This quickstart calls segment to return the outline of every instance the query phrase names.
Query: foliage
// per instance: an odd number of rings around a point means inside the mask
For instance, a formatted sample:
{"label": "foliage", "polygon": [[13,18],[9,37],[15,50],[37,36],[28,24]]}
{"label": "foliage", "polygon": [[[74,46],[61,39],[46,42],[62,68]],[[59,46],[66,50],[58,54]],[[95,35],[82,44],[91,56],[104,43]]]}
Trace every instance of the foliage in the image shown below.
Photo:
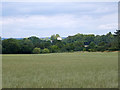
{"label": "foliage", "polygon": [[0,43],[0,54],[2,54],[2,45]]}
{"label": "foliage", "polygon": [[57,38],[61,36],[58,34],[55,35],[53,35],[51,36],[51,40],[53,40],[53,41],[57,39]]}
{"label": "foliage", "polygon": [[40,54],[41,50],[41,49],[36,47],[36,48],[33,49],[33,53],[36,54]]}
{"label": "foliage", "polygon": [[20,45],[21,43],[21,53],[27,54],[32,53],[34,46],[32,42],[32,41],[27,38],[25,38],[22,40],[21,41]]}
{"label": "foliage", "polygon": [[50,52],[49,49],[45,48],[42,50],[42,53],[49,53]]}
{"label": "foliage", "polygon": [[2,41],[0,36],[0,54],[2,54]]}
{"label": "foliage", "polygon": [[59,48],[57,45],[53,45],[50,47],[50,51],[53,53],[58,52]]}
{"label": "foliage", "polygon": [[120,49],[120,30],[116,30],[115,35],[114,34],[116,41],[115,39],[116,44],[115,42],[117,48],[118,48],[119,51]]}
{"label": "foliage", "polygon": [[97,51],[102,51],[102,52],[107,50],[108,51],[113,51],[120,50],[120,30],[117,30],[114,35],[110,32],[105,35],[101,35],[87,34],[79,34],[79,33],[73,36],[69,36],[66,38],[62,40],[57,40],[58,36],[59,38],[60,36],[59,34],[53,35],[52,35],[49,40],[48,36],[47,39],[41,39],[35,36],[30,36],[32,37],[21,39],[22,40],[11,39],[13,38],[3,40],[0,43],[1,44],[2,42],[2,48],[3,54],[19,54],[19,53],[23,54],[38,53],[39,51],[38,49],[38,51],[34,48],[41,48],[39,49],[43,52],[40,53],[46,53],[65,52],[82,51],[88,51],[92,52]]}
{"label": "foliage", "polygon": [[18,40],[10,38],[11,39],[7,39],[2,41],[2,47],[3,45],[2,49],[2,52],[6,54],[13,54],[20,53],[20,45]]}

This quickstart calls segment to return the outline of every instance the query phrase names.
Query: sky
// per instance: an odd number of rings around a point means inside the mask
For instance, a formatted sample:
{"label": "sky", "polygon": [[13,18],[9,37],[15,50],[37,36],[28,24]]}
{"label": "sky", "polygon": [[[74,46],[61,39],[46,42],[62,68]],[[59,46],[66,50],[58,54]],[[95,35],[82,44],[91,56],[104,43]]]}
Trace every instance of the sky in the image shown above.
{"label": "sky", "polygon": [[101,35],[110,32],[114,33],[115,31],[118,27],[118,3],[116,2],[3,2],[2,5],[2,20],[0,20],[0,24],[2,24],[2,37],[7,38],[21,38],[33,36],[42,37],[49,37],[54,34],[58,34],[63,37],[74,35],[78,33],[85,34],[90,34]]}

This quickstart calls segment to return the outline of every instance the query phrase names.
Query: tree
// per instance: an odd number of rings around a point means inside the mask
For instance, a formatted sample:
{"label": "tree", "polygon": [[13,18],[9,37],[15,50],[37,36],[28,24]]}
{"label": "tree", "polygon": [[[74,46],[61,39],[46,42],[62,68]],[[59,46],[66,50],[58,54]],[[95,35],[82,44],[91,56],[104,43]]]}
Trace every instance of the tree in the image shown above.
{"label": "tree", "polygon": [[58,34],[54,35],[52,35],[51,38],[51,40],[57,40],[58,36],[59,37],[61,36]]}
{"label": "tree", "polygon": [[88,51],[92,52],[96,51],[95,45],[96,46],[94,42],[92,42],[89,44],[89,48]]}
{"label": "tree", "polygon": [[103,51],[101,52],[105,51],[105,50],[104,46],[97,46],[96,50],[99,51]]}
{"label": "tree", "polygon": [[44,48],[49,48],[51,46],[51,42],[50,41],[46,41],[45,43],[44,41]]}
{"label": "tree", "polygon": [[64,47],[65,51],[69,51],[68,52],[70,51],[74,51],[75,47],[74,44],[70,43],[67,43]]}
{"label": "tree", "polygon": [[75,49],[73,50],[78,51],[82,51],[84,46],[83,42],[77,41],[75,41],[74,44]]}
{"label": "tree", "polygon": [[33,49],[33,53],[36,54],[40,54],[41,50],[41,49],[36,47],[36,48]]}
{"label": "tree", "polygon": [[97,51],[102,51],[102,52],[106,50],[106,43],[104,42],[100,42],[96,48]]}
{"label": "tree", "polygon": [[0,43],[0,54],[2,54],[2,45]]}
{"label": "tree", "polygon": [[83,51],[86,51],[86,48],[83,48]]}
{"label": "tree", "polygon": [[57,39],[56,36],[57,35],[52,35],[51,37],[51,41],[52,39],[53,41]]}
{"label": "tree", "polygon": [[56,34],[56,38],[60,37],[60,35],[58,34]]}
{"label": "tree", "polygon": [[50,52],[49,49],[45,48],[42,50],[42,53],[49,53]]}
{"label": "tree", "polygon": [[62,48],[64,44],[63,43],[63,42],[59,40],[55,42],[57,43],[55,45],[59,47],[57,48]]}
{"label": "tree", "polygon": [[89,45],[90,50],[91,49],[94,49],[95,47],[95,43],[93,42],[92,41]]}
{"label": "tree", "polygon": [[114,35],[116,40],[114,41],[116,41],[116,45],[119,51],[120,49],[120,30],[116,30],[115,35]]}
{"label": "tree", "polygon": [[38,37],[34,36],[32,36],[27,39],[30,40],[33,44],[34,49],[36,47],[40,47],[40,43],[42,43],[42,39],[41,41]]}
{"label": "tree", "polygon": [[120,38],[120,30],[115,30],[117,31],[113,33],[115,33],[115,37],[116,36]]}
{"label": "tree", "polygon": [[2,41],[0,36],[0,54],[2,54]]}
{"label": "tree", "polygon": [[105,42],[101,42],[97,45],[100,46],[104,46],[105,44]]}
{"label": "tree", "polygon": [[0,36],[0,43],[2,46],[2,40]]}
{"label": "tree", "polygon": [[[32,37],[21,39],[23,40],[11,39],[13,38],[2,40],[2,43],[1,41],[1,36],[0,39],[0,49],[2,49],[3,53],[12,53],[10,54],[18,53],[27,54],[36,53],[40,53],[40,50],[42,53],[46,53],[53,52],[51,53],[58,52],[63,52],[80,51],[101,51],[110,50],[108,51],[120,50],[120,30],[116,30],[115,35],[114,35],[110,32],[105,35],[96,35],[96,36],[92,34],[79,34],[79,33],[73,36],[69,36],[66,38],[62,40],[59,39],[60,35],[58,34],[53,35],[51,36],[51,40],[47,38],[48,39],[41,39],[35,36],[30,36]],[[3,46],[2,44],[3,41]],[[52,43],[51,41],[52,39]]]}
{"label": "tree", "polygon": [[53,53],[58,52],[59,48],[57,45],[53,45],[50,47],[50,51]]}
{"label": "tree", "polygon": [[13,54],[20,53],[20,47],[19,40],[14,39],[10,38],[11,39],[6,39],[2,41],[2,44],[3,48],[2,49],[3,53],[8,54]]}
{"label": "tree", "polygon": [[26,54],[31,54],[33,50],[34,47],[32,41],[26,38],[25,38],[22,40],[21,41],[20,45],[21,43],[21,53]]}

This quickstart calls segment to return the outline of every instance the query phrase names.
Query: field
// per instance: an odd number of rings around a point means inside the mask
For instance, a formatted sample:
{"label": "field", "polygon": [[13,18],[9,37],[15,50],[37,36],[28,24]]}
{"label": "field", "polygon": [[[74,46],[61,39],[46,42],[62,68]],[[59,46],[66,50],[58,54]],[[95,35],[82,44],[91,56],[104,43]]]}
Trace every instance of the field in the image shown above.
{"label": "field", "polygon": [[2,56],[3,68],[3,76],[2,78],[3,88],[117,88],[118,86],[118,56],[117,52],[102,52],[104,53],[98,52],[77,52],[73,53],[64,53],[44,54],[27,54],[17,55],[14,54],[10,55],[4,55]]}

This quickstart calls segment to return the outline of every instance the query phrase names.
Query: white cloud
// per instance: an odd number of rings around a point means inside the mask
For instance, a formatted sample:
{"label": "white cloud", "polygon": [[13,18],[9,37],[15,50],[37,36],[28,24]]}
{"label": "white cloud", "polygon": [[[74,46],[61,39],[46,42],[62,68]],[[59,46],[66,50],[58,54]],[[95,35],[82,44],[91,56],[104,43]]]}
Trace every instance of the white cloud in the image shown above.
{"label": "white cloud", "polygon": [[110,14],[101,16],[98,18],[95,17],[90,15],[82,15],[80,16],[72,14],[66,14],[50,15],[51,16],[45,15],[47,16],[40,15],[36,15],[17,17],[4,17],[3,20],[3,37],[12,36],[17,37],[15,36],[23,37],[27,35],[30,36],[34,34],[34,35],[43,36],[48,36],[55,33],[60,33],[62,35],[67,36],[72,33],[72,34],[77,33],[95,33],[99,31],[100,34],[104,29],[104,33],[109,31],[109,29],[115,31],[115,30],[117,27],[117,13],[112,13],[114,14]]}
{"label": "white cloud", "polygon": [[101,25],[99,27],[100,29],[105,30],[110,29],[108,30],[115,29],[113,30],[117,29],[118,24],[116,23],[111,23],[113,24],[109,24]]}
{"label": "white cloud", "polygon": [[15,0],[1,0],[4,2],[118,2],[120,0],[68,0],[70,1],[66,0],[56,0],[58,1],[54,0],[19,0],[21,1]]}
{"label": "white cloud", "polygon": [[77,27],[78,20],[77,19],[74,15],[62,15],[64,14],[60,15],[48,16],[40,16],[40,15],[38,16],[34,15],[36,16],[21,17],[13,17],[3,18],[3,25],[6,26],[8,25],[9,27],[11,24],[11,28],[12,26],[15,27],[17,26],[18,28],[23,27],[27,27],[25,28],[29,27],[28,28],[32,27],[45,28],[60,28],[58,27],[67,28],[71,28],[69,27],[73,28]]}

